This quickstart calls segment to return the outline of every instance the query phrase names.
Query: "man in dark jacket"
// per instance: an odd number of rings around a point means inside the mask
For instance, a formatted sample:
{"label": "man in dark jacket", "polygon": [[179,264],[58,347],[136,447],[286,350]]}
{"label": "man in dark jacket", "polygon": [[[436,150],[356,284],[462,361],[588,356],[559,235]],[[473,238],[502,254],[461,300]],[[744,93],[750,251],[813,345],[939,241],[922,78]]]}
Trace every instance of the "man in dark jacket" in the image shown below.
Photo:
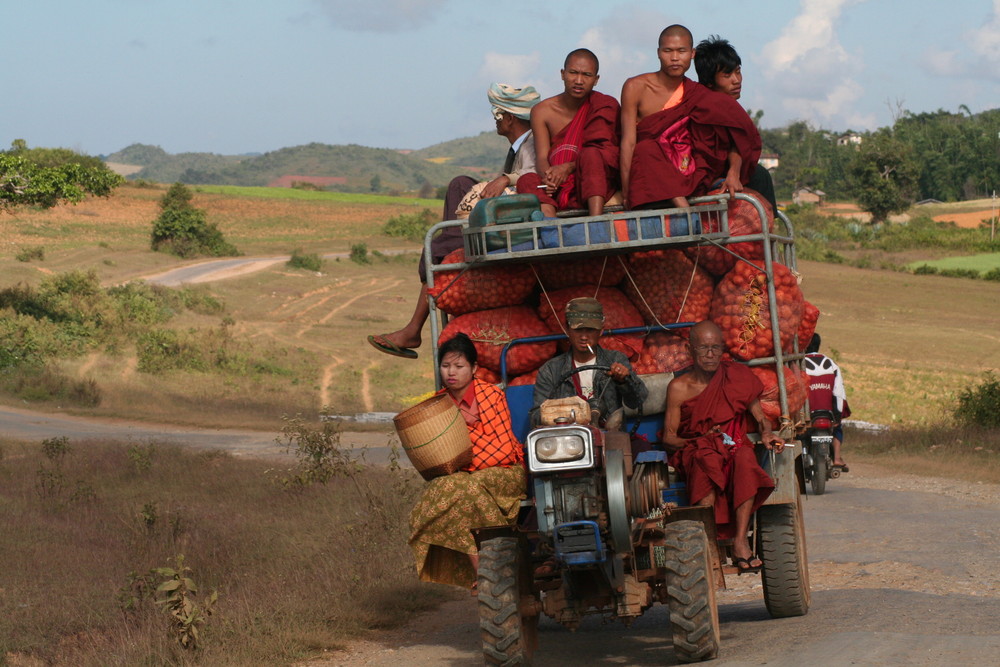
{"label": "man in dark jacket", "polygon": [[[600,348],[599,343],[604,323],[603,307],[595,298],[577,298],[568,302],[565,313],[570,350],[550,360],[540,369],[535,382],[534,403],[531,413],[532,426],[540,425],[540,409],[546,400],[578,396],[587,402],[593,410],[598,411],[600,420],[604,421],[616,410],[624,406],[635,409],[642,405],[648,394],[648,389],[632,369],[626,356],[620,352]],[[572,369],[592,365],[610,367],[608,371],[588,370],[573,374],[561,381]]]}

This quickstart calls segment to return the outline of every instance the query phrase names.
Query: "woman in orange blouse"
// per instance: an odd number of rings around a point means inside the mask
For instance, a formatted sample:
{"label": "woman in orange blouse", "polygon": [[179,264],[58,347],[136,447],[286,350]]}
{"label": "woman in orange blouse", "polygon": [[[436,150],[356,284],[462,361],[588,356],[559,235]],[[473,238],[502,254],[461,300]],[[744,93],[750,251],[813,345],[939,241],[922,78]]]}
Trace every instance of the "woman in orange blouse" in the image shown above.
{"label": "woman in orange blouse", "polygon": [[472,444],[472,463],[458,472],[430,480],[410,516],[411,531],[410,544],[414,551],[420,580],[471,587],[475,584],[478,555],[471,530],[475,528],[513,524],[516,520],[520,502],[525,496],[526,481],[522,447],[512,432],[510,413],[504,393],[494,385],[475,379],[477,352],[471,340],[463,334],[459,334],[439,347],[440,370],[444,391],[454,400],[467,424]]}

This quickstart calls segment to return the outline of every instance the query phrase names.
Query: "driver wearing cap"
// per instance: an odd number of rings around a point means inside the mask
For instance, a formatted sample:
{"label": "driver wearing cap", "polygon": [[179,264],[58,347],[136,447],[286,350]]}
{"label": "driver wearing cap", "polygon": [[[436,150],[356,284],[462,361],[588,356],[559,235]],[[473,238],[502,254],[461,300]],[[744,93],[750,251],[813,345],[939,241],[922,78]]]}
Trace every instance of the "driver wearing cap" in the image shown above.
{"label": "driver wearing cap", "polygon": [[[550,399],[559,399],[577,396],[587,402],[598,414],[601,424],[614,412],[623,406],[635,409],[642,405],[648,394],[648,389],[632,369],[626,356],[620,352],[600,347],[599,342],[604,324],[603,306],[596,298],[575,298],[567,303],[565,314],[566,333],[570,343],[570,349],[548,361],[539,371],[535,383],[533,407],[531,411],[531,425],[537,426],[541,424],[540,413],[543,403]],[[588,366],[598,366],[598,369],[573,370]]]}

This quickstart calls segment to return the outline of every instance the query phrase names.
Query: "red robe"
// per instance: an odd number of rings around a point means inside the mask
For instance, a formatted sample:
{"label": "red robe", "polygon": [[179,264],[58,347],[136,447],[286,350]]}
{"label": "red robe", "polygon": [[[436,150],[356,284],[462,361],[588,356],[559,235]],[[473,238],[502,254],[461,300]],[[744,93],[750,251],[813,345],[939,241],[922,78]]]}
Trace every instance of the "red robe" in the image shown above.
{"label": "red robe", "polygon": [[[753,445],[746,436],[746,422],[749,406],[762,393],[763,385],[746,366],[724,360],[703,392],[681,404],[678,435],[683,438],[696,438],[674,455],[674,466],[682,468],[687,477],[687,485],[691,503],[696,504],[712,491],[716,492],[715,517],[720,537],[731,538],[734,532],[735,508],[753,498],[752,508],[755,512],[774,489],[774,482],[757,462]],[[732,446],[724,444],[722,434],[706,434],[714,425],[720,425],[722,429],[736,444]]]}
{"label": "red robe", "polygon": [[553,166],[573,161],[577,163],[576,170],[564,182],[553,197],[537,186],[543,184],[539,174],[525,174],[518,180],[517,187],[518,193],[537,194],[541,203],[554,205],[558,210],[585,208],[589,197],[599,195],[608,200],[618,188],[618,172],[620,133],[620,106],[617,99],[594,90],[571,121],[552,138],[549,154],[549,164]]}
{"label": "red robe", "polygon": [[728,153],[732,147],[742,156],[740,179],[744,186],[749,180],[759,159],[762,145],[760,135],[746,111],[730,96],[715,92],[685,77],[682,101],[677,105],[645,117],[637,124],[635,145],[630,171],[628,202],[632,208],[677,197],[697,196],[707,193],[714,181],[725,176],[728,166]]}

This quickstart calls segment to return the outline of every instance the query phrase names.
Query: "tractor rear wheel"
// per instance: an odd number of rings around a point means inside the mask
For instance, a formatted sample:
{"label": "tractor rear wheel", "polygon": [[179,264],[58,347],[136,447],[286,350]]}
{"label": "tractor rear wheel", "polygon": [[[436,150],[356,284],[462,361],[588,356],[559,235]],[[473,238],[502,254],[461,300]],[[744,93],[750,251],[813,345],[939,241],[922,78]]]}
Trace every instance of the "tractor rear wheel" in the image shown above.
{"label": "tractor rear wheel", "polygon": [[789,504],[765,505],[758,510],[758,538],[759,554],[763,563],[762,574],[763,593],[766,607],[773,618],[780,618],[806,615],[810,601],[807,556],[801,502],[795,505]]}
{"label": "tractor rear wheel", "polygon": [[525,570],[522,560],[525,556],[519,547],[519,540],[515,537],[497,537],[482,542],[479,553],[477,593],[483,654],[486,665],[510,666],[531,664],[531,657],[537,645],[537,616],[523,616],[520,607]]}
{"label": "tractor rear wheel", "polygon": [[667,593],[674,652],[680,662],[687,663],[713,659],[717,656],[720,642],[718,614],[711,556],[707,535],[703,524],[697,521],[682,521],[670,522],[665,528],[665,565],[667,572]]}

